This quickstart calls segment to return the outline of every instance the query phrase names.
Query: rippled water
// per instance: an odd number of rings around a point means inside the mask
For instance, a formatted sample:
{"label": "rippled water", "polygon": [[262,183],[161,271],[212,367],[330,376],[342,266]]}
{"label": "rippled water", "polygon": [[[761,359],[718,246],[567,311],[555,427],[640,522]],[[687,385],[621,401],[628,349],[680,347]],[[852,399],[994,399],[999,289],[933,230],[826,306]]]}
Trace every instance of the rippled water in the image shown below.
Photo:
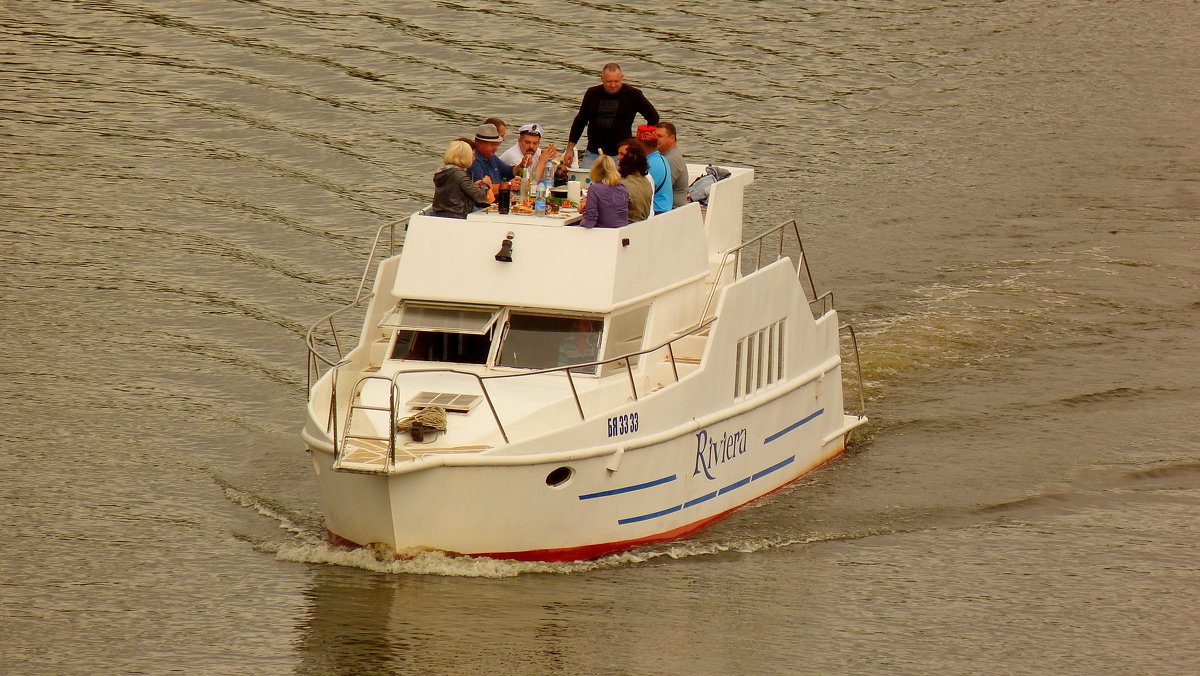
{"label": "rippled water", "polygon": [[[1200,320],[1200,92],[1200,3],[1184,0],[1141,2],[758,2],[598,3],[581,0],[418,1],[0,1],[0,290],[4,349],[0,356],[0,522],[7,536],[0,562],[0,673],[755,673],[1190,673],[1200,657],[1200,564],[1197,557],[1200,505]],[[751,231],[797,217],[818,279],[860,331],[872,424],[842,460],[688,541],[564,566],[424,558],[388,563],[326,547],[314,479],[298,436],[305,392],[303,331],[353,293],[374,230],[427,203],[443,145],[490,115],[545,124],[561,146],[580,94],[613,59],[678,128],[687,158],[755,167],[758,178],[746,197]]]}

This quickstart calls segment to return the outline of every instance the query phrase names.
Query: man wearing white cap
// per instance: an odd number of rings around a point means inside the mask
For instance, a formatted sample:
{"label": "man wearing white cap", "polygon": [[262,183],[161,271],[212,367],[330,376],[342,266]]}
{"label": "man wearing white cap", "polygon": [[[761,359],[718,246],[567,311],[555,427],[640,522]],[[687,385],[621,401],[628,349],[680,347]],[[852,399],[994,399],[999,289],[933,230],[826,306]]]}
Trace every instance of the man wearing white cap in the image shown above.
{"label": "man wearing white cap", "polygon": [[542,178],[546,164],[558,157],[558,151],[555,145],[551,144],[543,154],[540,143],[545,130],[540,124],[530,123],[519,128],[517,142],[499,157],[502,161],[515,167],[533,167],[534,181]]}

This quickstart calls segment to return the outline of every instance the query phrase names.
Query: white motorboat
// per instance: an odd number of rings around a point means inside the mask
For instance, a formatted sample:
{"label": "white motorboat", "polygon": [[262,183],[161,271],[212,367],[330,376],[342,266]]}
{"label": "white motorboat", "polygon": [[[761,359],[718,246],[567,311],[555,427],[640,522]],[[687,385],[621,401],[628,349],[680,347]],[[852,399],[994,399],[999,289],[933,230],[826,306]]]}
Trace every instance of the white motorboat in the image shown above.
{"label": "white motorboat", "polygon": [[[321,319],[309,333],[309,397],[304,435],[315,467],[331,543],[391,550],[401,557],[429,549],[470,556],[553,561],[588,559],[649,543],[682,538],[842,454],[848,434],[867,420],[844,412],[841,350],[843,335],[830,293],[817,296],[794,220],[742,242],[743,191],[753,178],[752,169],[729,167],[730,176],[713,185],[707,210],[694,203],[620,228],[572,228],[569,219],[479,212],[462,221],[417,213],[409,218],[401,253],[381,258],[370,294],[365,284],[389,227],[381,228],[354,302]],[[364,316],[355,347],[336,325],[356,309]],[[704,165],[688,165],[693,178],[705,172]]]}

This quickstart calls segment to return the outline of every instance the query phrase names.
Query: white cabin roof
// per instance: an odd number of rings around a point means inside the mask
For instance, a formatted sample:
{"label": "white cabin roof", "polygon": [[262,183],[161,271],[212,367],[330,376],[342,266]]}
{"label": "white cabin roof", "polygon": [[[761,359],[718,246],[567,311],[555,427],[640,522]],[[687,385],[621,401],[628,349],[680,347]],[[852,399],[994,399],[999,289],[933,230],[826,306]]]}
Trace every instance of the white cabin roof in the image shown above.
{"label": "white cabin roof", "polygon": [[[470,221],[417,215],[410,219],[392,292],[398,298],[514,306],[554,308],[606,314],[623,305],[707,275],[709,263],[704,218],[698,205],[693,204],[620,228],[585,228],[565,225],[553,218],[506,217],[495,214],[473,214]],[[509,231],[513,233],[512,262],[499,262],[494,258]]]}

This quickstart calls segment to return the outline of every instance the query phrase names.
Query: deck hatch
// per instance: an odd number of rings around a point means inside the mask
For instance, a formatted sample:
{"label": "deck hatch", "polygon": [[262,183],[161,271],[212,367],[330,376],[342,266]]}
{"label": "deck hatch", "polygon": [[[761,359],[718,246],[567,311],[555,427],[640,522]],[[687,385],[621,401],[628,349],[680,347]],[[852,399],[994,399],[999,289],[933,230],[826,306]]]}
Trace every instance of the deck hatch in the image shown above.
{"label": "deck hatch", "polygon": [[481,395],[473,394],[449,393],[421,391],[405,403],[412,409],[422,409],[433,406],[439,406],[450,412],[466,413],[476,406],[482,398]]}

